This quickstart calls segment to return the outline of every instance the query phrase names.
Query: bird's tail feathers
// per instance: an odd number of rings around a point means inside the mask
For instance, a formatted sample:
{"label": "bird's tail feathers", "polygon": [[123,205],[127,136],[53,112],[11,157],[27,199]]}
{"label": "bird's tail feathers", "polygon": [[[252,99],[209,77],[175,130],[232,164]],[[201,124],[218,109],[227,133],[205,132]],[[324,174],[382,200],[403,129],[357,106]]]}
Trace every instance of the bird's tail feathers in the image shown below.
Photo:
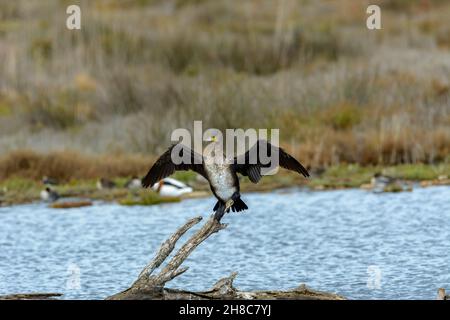
{"label": "bird's tail feathers", "polygon": [[234,202],[231,208],[233,212],[239,212],[248,209],[248,207],[243,201],[241,198],[237,198]]}

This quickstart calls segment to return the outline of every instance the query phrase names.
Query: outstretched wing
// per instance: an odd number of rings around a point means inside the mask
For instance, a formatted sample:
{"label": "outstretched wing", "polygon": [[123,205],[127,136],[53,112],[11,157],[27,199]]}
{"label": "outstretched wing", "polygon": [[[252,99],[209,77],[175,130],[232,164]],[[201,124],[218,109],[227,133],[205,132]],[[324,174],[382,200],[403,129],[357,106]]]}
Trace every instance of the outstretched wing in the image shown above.
{"label": "outstretched wing", "polygon": [[[143,187],[147,187],[152,186],[157,182],[171,175],[176,171],[186,171],[191,170],[196,172],[205,177],[205,173],[202,164],[197,164],[199,159],[201,160],[201,155],[196,153],[188,147],[181,144],[174,144],[163,154],[160,157],[150,169],[146,176],[142,179],[142,183]],[[179,149],[179,154],[181,158],[187,153],[190,158],[189,164],[185,163],[177,164],[173,163],[171,155],[173,150],[177,145]]]}
{"label": "outstretched wing", "polygon": [[279,166],[286,169],[291,170],[303,175],[305,177],[309,177],[308,171],[293,157],[287,153],[281,148],[276,147],[264,140],[258,140],[257,143],[244,154],[234,158],[234,164],[236,171],[245,176],[248,176],[253,183],[258,183],[262,177],[261,172],[261,168],[269,168],[271,163],[264,164],[261,159],[260,152],[270,158],[274,153],[278,153],[279,157]]}

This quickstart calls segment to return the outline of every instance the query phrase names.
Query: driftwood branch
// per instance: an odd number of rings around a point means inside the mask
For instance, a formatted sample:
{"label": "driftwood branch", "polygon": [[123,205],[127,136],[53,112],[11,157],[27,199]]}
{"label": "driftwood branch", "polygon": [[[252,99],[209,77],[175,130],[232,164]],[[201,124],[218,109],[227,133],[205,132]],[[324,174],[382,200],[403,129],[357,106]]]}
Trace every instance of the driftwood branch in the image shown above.
{"label": "driftwood branch", "polygon": [[203,218],[199,217],[191,219],[164,242],[150,263],[143,269],[138,278],[129,289],[107,298],[114,300],[137,299],[187,299],[191,300],[204,299],[333,299],[335,300],[344,298],[334,294],[316,291],[307,288],[306,286],[302,285],[295,289],[286,291],[263,291],[245,292],[237,290],[232,284],[237,275],[236,272],[227,277],[220,280],[208,291],[196,292],[166,288],[165,284],[188,270],[188,267],[180,267],[185,260],[199,245],[213,234],[227,227],[227,225],[219,222],[212,215],[205,224],[193,235],[189,238],[162,269],[159,273],[155,274],[156,269],[158,269],[173,251],[177,242],[187,231],[200,222]]}
{"label": "driftwood branch", "polygon": [[450,295],[447,295],[444,288],[440,288],[439,287],[438,292],[437,300],[450,300]]}
{"label": "driftwood branch", "polygon": [[182,236],[191,228],[195,225],[199,223],[202,219],[201,217],[197,217],[190,220],[184,225],[177,230],[173,235],[162,244],[159,250],[156,255],[153,259],[143,270],[139,276],[139,278],[149,276],[161,265],[174,249],[176,243],[179,239]]}
{"label": "driftwood branch", "polygon": [[0,296],[0,300],[53,300],[57,298],[62,296],[64,294],[58,293],[23,293],[21,294],[15,294]]}

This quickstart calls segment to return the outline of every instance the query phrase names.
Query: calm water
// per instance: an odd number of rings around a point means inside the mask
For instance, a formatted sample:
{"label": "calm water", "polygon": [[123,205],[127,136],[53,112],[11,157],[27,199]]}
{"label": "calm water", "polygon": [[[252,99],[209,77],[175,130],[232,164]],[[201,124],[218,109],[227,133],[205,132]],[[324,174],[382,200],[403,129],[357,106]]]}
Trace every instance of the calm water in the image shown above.
{"label": "calm water", "polygon": [[[316,289],[335,292],[354,299],[435,299],[439,287],[450,289],[450,187],[423,188],[417,188],[412,193],[390,194],[374,194],[360,190],[313,192],[298,190],[281,191],[268,194],[244,194],[243,199],[251,208],[243,214],[227,214],[223,221],[229,223],[228,228],[214,235],[199,247],[185,263],[191,269],[171,283],[171,287],[181,287],[196,290],[207,289],[220,278],[239,270],[236,286],[242,289],[289,289],[303,282]],[[44,204],[24,205],[0,209],[0,294],[24,292],[63,292],[67,299],[93,298],[100,299],[127,288],[166,237],[189,218],[198,215],[208,216],[215,201],[211,198],[190,200],[180,203],[149,207],[124,207],[113,204],[98,204],[92,207],[67,210],[48,209]]]}

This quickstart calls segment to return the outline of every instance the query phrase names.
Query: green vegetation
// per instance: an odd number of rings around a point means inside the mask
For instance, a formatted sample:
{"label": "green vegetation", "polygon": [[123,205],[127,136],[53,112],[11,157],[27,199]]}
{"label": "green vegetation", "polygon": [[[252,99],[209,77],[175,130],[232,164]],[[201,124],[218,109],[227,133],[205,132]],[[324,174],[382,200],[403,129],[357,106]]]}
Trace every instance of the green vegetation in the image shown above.
{"label": "green vegetation", "polygon": [[421,181],[426,180],[434,180],[441,176],[450,176],[450,164],[429,165],[421,164],[414,165],[408,164],[400,165],[394,167],[390,167],[385,170],[386,174],[396,177],[409,180]]}
{"label": "green vegetation", "polygon": [[311,179],[311,185],[315,188],[323,188],[327,189],[342,188],[359,188],[362,184],[369,183],[374,174],[380,170],[376,167],[362,167],[358,165],[339,165],[327,169],[322,176],[315,178]]}
{"label": "green vegetation", "polygon": [[0,182],[0,189],[7,190],[15,191],[20,192],[36,188],[40,185],[37,182],[30,179],[22,178],[11,178],[4,181]]}
{"label": "green vegetation", "polygon": [[174,173],[173,178],[181,181],[185,183],[187,183],[194,182],[197,176],[197,175],[195,172],[191,171],[178,171]]}
{"label": "green vegetation", "polygon": [[138,197],[134,196],[130,196],[126,198],[119,201],[120,205],[133,206],[137,205],[144,206],[155,205],[163,203],[169,203],[180,202],[181,200],[180,198],[176,197],[162,197],[157,194],[157,193],[151,191],[144,193],[140,193]]}

